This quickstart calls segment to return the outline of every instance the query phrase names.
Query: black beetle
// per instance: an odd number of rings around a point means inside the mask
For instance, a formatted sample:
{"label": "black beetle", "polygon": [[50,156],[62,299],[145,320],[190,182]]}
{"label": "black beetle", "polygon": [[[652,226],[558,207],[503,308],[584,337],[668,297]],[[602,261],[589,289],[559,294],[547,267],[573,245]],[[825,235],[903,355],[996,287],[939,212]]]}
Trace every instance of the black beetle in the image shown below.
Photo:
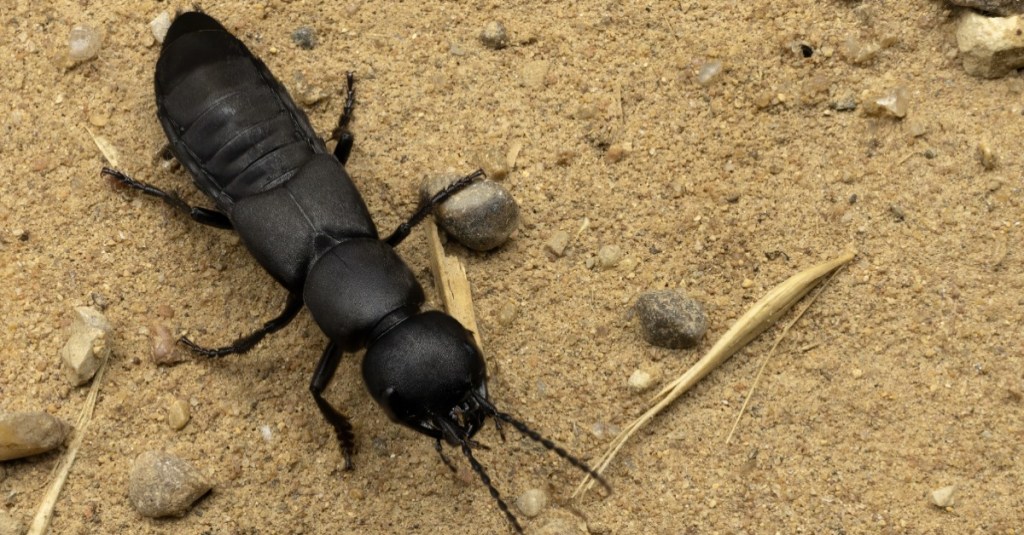
{"label": "black beetle", "polygon": [[284,311],[261,328],[225,347],[208,349],[181,338],[194,352],[213,357],[246,352],[269,334],[286,326],[304,305],[330,340],[317,366],[309,388],[320,411],[335,430],[343,452],[346,468],[350,468],[354,439],[349,420],[322,397],[344,353],[366,348],[361,368],[369,392],[393,420],[432,438],[446,466],[454,468],[441,449],[441,439],[460,449],[516,530],[522,529],[471,450],[480,445],[471,439],[489,417],[506,423],[608,486],[591,468],[505,412],[498,411],[488,398],[485,363],[470,333],[456,319],[437,311],[421,311],[425,294],[413,274],[393,249],[432,208],[482,175],[478,170],[437,194],[387,238],[381,240],[364,203],[344,167],[354,141],[347,129],[355,99],[350,73],[344,111],[331,137],[339,141],[332,154],[314,131],[307,118],[261,60],[213,18],[197,11],[178,15],[165,36],[155,74],[157,114],[175,156],[191,174],[197,187],[215,202],[217,210],[190,206],[177,196],[108,168],[103,173],[130,187],[159,198],[202,224],[235,230],[254,257],[289,293]]}

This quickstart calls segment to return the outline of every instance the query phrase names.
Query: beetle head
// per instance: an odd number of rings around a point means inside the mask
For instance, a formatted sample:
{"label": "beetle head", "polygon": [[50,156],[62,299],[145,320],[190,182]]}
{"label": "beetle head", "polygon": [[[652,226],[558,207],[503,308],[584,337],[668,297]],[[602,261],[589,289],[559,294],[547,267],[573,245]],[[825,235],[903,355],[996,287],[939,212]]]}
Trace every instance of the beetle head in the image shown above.
{"label": "beetle head", "polygon": [[381,335],[367,350],[362,366],[365,382],[371,394],[393,420],[435,439],[442,439],[454,446],[470,438],[479,430],[488,414],[480,403],[487,398],[485,362],[470,333],[457,320],[441,312],[427,311],[409,317]]}
{"label": "beetle head", "polygon": [[485,365],[480,351],[469,332],[454,318],[439,312],[424,312],[400,319],[370,344],[363,360],[363,375],[371,394],[392,419],[436,440],[436,448],[446,465],[454,471],[454,467],[442,451],[441,440],[461,450],[517,533],[522,533],[522,527],[498,492],[484,468],[473,455],[473,449],[482,446],[471,439],[488,417],[492,417],[500,432],[502,423],[508,424],[528,438],[539,443],[579,469],[589,474],[610,490],[604,479],[587,465],[513,416],[498,410],[487,398]]}

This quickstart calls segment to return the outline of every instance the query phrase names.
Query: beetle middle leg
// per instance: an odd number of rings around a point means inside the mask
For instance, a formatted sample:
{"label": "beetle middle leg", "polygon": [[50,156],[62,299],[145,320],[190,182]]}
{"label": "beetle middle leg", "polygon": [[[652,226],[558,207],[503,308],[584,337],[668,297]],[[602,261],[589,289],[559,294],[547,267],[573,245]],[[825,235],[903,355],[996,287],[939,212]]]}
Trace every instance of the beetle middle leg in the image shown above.
{"label": "beetle middle leg", "polygon": [[323,396],[323,392],[332,379],[341,359],[343,352],[334,342],[330,342],[323,353],[317,366],[310,384],[310,391],[322,415],[334,429],[338,440],[341,445],[344,458],[344,468],[348,470],[352,469],[352,453],[354,449],[354,437],[351,424],[345,416],[328,402]]}
{"label": "beetle middle leg", "polygon": [[354,137],[348,127],[351,119],[355,103],[354,76],[353,72],[346,72],[347,91],[345,104],[337,125],[332,132],[330,139],[338,141],[334,150],[334,155],[343,165],[346,164],[351,152],[354,141]]}
{"label": "beetle middle leg", "polygon": [[218,348],[207,348],[200,346],[186,337],[180,337],[179,342],[187,346],[191,351],[207,357],[219,357],[230,354],[247,352],[260,342],[264,337],[285,327],[294,319],[303,306],[303,300],[301,294],[290,293],[283,311],[276,317],[267,322],[260,328],[248,335],[238,339],[230,345]]}
{"label": "beetle middle leg", "polygon": [[141,191],[145,194],[159,198],[172,207],[184,213],[195,221],[205,225],[223,229],[232,229],[233,225],[226,215],[218,211],[200,207],[194,207],[186,203],[173,191],[167,192],[147,183],[139,181],[119,171],[105,167],[102,170],[102,174],[112,178],[122,185]]}

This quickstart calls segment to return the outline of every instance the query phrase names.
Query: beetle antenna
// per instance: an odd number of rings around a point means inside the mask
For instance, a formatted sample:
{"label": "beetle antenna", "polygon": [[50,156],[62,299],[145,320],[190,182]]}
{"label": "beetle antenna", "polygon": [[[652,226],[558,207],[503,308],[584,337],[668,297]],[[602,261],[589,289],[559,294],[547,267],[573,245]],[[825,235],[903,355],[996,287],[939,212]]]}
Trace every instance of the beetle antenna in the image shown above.
{"label": "beetle antenna", "polygon": [[584,462],[542,435],[511,415],[500,411],[492,404],[481,396],[476,396],[476,401],[495,418],[495,422],[502,421],[511,425],[521,433],[531,439],[539,443],[575,467],[584,472],[597,481],[611,493],[611,487],[604,478]]}
{"label": "beetle antenna", "polygon": [[523,529],[515,515],[510,510],[508,506],[492,483],[490,478],[484,468],[475,458],[472,454],[472,450],[469,444],[464,438],[460,440],[462,452],[467,458],[472,468],[478,475],[481,480],[487,488],[492,497],[496,500],[499,508],[505,515],[514,528],[517,533],[522,534]]}

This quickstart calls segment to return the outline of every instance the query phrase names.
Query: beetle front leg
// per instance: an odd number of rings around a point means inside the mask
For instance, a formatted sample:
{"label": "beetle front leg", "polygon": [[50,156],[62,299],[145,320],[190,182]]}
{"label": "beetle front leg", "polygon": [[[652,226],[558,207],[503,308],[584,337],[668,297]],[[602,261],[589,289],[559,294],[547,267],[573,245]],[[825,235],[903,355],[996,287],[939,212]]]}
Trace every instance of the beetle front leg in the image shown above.
{"label": "beetle front leg", "polygon": [[161,199],[170,206],[184,213],[195,221],[205,225],[223,229],[233,229],[233,225],[226,215],[215,210],[191,206],[184,201],[173,191],[167,192],[149,184],[137,180],[119,171],[105,167],[102,170],[102,174],[112,178],[122,185],[141,191],[145,194]]}
{"label": "beetle front leg", "polygon": [[352,454],[354,450],[354,437],[351,424],[345,416],[331,405],[322,395],[327,386],[330,382],[339,364],[343,353],[334,342],[330,342],[323,353],[310,384],[310,391],[322,415],[333,428],[341,446],[344,458],[344,469],[352,470]]}

